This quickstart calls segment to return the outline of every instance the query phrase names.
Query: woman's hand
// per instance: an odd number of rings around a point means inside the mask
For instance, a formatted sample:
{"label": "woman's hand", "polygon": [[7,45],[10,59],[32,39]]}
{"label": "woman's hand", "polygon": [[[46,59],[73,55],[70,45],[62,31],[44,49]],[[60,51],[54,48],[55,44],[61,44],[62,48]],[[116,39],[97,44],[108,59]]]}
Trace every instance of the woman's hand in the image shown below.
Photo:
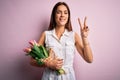
{"label": "woman's hand", "polygon": [[83,25],[78,17],[78,20],[80,27],[81,34],[82,38],[87,38],[89,29],[88,28],[87,24],[86,26],[86,21],[87,17],[84,18],[84,23]]}
{"label": "woman's hand", "polygon": [[55,54],[53,50],[51,48],[49,51],[49,57],[44,60],[45,66],[50,68],[53,69],[57,70],[61,68],[63,64],[63,59],[61,59],[55,56]]}
{"label": "woman's hand", "polygon": [[[82,42],[83,43],[82,47],[80,47],[80,43],[79,40],[75,41],[79,43],[77,44],[76,45],[77,49],[84,59],[89,63],[91,63],[93,60],[92,49],[91,51],[90,45],[87,38],[88,36],[88,34],[89,30],[87,24],[86,26],[86,21],[87,17],[85,17],[84,20],[84,24],[81,23],[79,17],[78,20],[80,27],[81,32]],[[76,39],[77,39],[77,38],[76,37]]]}

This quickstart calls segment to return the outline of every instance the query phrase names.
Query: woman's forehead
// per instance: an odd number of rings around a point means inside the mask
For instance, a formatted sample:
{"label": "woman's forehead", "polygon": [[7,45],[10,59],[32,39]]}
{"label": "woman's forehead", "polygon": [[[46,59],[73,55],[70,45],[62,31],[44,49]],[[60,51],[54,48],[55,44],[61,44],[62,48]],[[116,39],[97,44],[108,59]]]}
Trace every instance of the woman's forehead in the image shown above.
{"label": "woman's forehead", "polygon": [[66,11],[68,10],[66,6],[64,5],[59,5],[57,8],[57,10]]}

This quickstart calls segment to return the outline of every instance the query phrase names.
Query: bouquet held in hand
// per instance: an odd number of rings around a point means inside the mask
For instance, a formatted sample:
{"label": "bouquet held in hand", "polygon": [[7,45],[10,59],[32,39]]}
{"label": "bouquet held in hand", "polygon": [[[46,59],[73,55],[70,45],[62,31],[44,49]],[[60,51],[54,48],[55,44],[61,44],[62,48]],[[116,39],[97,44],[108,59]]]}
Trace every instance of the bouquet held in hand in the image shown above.
{"label": "bouquet held in hand", "polygon": [[[43,65],[44,63],[44,61],[42,61],[49,57],[49,54],[45,47],[42,45],[38,45],[38,43],[34,40],[33,40],[28,43],[32,46],[27,48],[26,49],[25,47],[24,52],[28,53],[25,55],[29,56],[28,55],[35,59],[38,65]],[[59,74],[63,74],[66,72],[62,69],[60,69],[55,71]]]}

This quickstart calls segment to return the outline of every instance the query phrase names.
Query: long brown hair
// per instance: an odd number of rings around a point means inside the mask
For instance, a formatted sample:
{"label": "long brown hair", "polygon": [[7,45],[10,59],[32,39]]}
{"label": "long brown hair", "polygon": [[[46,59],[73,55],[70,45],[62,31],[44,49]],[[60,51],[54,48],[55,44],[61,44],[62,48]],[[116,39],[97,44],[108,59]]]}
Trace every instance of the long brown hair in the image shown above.
{"label": "long brown hair", "polygon": [[66,6],[66,7],[68,11],[68,20],[65,26],[65,27],[68,31],[72,31],[72,28],[70,16],[70,10],[68,6],[65,2],[58,2],[53,8],[52,12],[49,26],[48,30],[51,30],[56,27],[55,15],[57,10],[58,6],[62,5]]}

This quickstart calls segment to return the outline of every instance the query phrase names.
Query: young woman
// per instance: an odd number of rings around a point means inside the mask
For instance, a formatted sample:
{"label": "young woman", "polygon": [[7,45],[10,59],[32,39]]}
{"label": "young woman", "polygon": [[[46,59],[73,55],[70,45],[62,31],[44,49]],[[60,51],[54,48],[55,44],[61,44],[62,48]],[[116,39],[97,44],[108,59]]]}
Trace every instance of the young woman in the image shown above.
{"label": "young woman", "polygon": [[[75,47],[79,53],[83,58],[86,62],[91,63],[93,60],[92,52],[90,46],[90,45],[87,38],[89,29],[88,28],[86,24],[86,20],[87,18],[85,17],[83,26],[81,23],[79,18],[78,20],[80,25],[81,35],[80,33],[81,37],[79,37],[79,36],[76,32],[72,31],[72,27],[70,17],[70,11],[68,5],[64,2],[58,2],[54,7],[52,11],[52,13],[50,23],[48,30],[49,31],[44,31],[41,36],[39,42],[40,45],[45,45],[45,46],[49,51],[50,49],[50,56],[44,60],[42,61],[46,64],[42,65],[45,67],[45,70],[43,74],[42,80],[75,80],[75,76],[73,67],[74,53]],[[63,68],[65,72],[65,74],[58,75],[55,70],[56,70]],[[35,65],[35,62],[32,58],[31,62],[32,64],[34,63]]]}

